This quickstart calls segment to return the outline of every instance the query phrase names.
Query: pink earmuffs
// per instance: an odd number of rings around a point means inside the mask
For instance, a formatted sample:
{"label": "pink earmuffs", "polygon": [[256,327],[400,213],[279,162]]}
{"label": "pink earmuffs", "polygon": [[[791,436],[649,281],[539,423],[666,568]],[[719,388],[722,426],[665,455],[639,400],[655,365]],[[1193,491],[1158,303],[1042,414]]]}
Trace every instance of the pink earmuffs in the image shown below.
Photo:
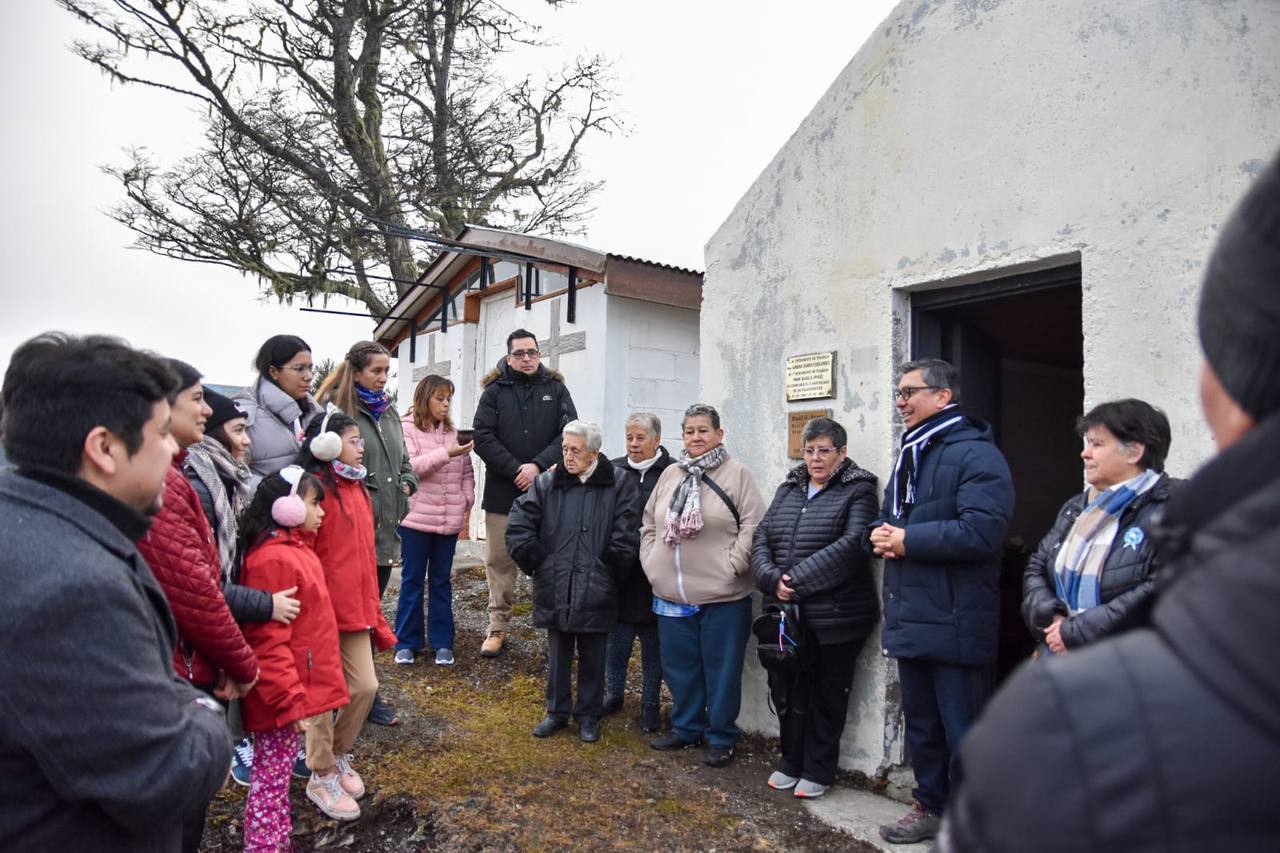
{"label": "pink earmuffs", "polygon": [[288,495],[281,496],[273,501],[270,514],[277,525],[287,528],[295,528],[300,526],[306,521],[307,509],[305,502],[297,493],[299,484],[304,473],[304,469],[299,466],[291,465],[281,470],[278,475],[292,486]]}

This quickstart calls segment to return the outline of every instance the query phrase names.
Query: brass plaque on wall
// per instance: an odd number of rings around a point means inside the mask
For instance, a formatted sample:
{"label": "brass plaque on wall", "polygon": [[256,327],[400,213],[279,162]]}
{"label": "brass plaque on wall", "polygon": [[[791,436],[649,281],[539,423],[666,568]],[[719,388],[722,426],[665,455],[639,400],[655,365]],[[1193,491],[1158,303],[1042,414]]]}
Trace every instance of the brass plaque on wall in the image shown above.
{"label": "brass plaque on wall", "polygon": [[836,351],[830,351],[792,356],[786,360],[786,397],[788,402],[815,399],[828,399],[836,397],[835,361]]}
{"label": "brass plaque on wall", "polygon": [[809,410],[798,410],[788,412],[788,458],[799,459],[803,457],[802,431],[806,423],[814,417],[831,417],[832,409],[811,409]]}

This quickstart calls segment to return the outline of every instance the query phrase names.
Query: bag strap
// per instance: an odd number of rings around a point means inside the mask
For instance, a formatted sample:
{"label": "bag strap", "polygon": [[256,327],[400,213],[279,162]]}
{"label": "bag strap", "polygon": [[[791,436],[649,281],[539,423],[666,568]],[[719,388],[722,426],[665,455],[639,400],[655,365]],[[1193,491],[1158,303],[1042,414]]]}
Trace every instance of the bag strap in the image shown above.
{"label": "bag strap", "polygon": [[741,526],[740,514],[733,501],[729,496],[709,474],[703,473],[701,480],[708,485],[724,502],[734,518],[739,530]]}

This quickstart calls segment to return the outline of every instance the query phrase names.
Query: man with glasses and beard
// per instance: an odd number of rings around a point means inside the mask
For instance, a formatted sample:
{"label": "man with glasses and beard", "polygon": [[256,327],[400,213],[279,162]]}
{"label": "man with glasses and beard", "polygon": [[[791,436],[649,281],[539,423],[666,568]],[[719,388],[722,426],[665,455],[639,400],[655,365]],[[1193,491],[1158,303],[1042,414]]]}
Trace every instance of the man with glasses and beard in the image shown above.
{"label": "man with glasses and beard", "polygon": [[180,381],[165,361],[107,337],[78,338],[52,333],[30,339],[13,352],[3,385],[5,451],[14,468],[0,471],[0,582],[6,593],[0,600],[0,674],[6,686],[0,697],[0,850],[18,851],[95,849],[101,851],[176,851],[184,820],[199,814],[227,778],[232,753],[218,704],[174,676],[171,659],[177,636],[165,596],[134,544],[160,508],[166,476],[178,447],[170,434],[170,397]]}
{"label": "man with glasses and beard", "polygon": [[536,335],[520,328],[507,337],[507,356],[482,379],[483,391],[473,420],[475,451],[486,465],[482,505],[486,527],[486,574],[489,590],[489,625],[480,653],[486,657],[495,657],[502,652],[513,608],[517,566],[508,553],[505,543],[507,518],[515,499],[528,490],[537,476],[562,460],[561,429],[578,415],[561,373],[541,365]]}

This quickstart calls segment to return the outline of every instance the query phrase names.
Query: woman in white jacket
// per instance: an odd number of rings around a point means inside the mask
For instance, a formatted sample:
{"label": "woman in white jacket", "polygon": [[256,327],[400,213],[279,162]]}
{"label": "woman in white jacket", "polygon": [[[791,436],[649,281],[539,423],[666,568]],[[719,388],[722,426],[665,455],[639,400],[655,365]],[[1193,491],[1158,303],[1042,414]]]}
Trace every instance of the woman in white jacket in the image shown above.
{"label": "woman in white jacket", "polygon": [[[473,442],[460,445],[449,415],[454,386],[450,380],[437,375],[428,375],[416,386],[412,408],[402,419],[406,447],[413,470],[419,477],[418,491],[410,497],[408,513],[400,525],[403,561],[395,629],[397,639],[395,663],[413,664],[418,651],[433,647],[437,665],[453,665],[454,622],[452,607],[451,571],[457,540],[474,502],[474,474],[470,459]],[[426,587],[426,638],[424,634],[424,578]]]}

